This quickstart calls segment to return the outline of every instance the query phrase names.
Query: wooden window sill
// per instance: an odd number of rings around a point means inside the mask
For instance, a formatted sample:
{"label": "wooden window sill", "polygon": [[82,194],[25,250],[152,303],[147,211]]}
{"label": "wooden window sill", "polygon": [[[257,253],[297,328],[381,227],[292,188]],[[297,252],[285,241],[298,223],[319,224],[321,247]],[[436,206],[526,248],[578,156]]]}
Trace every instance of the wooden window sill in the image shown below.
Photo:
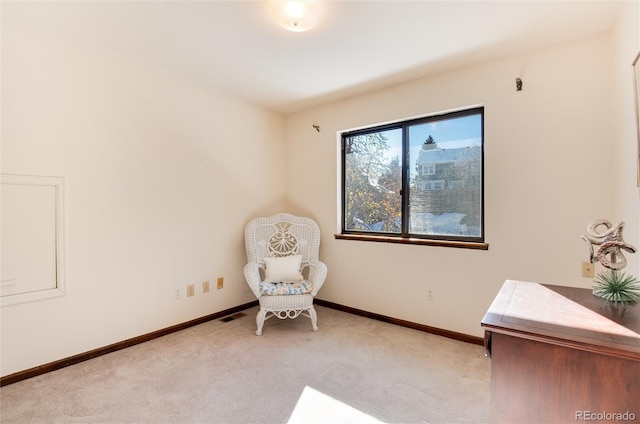
{"label": "wooden window sill", "polygon": [[490,244],[481,242],[470,242],[460,241],[438,240],[400,237],[360,234],[334,234],[335,239],[346,240],[351,240],[379,242],[422,245],[470,249],[483,250],[488,250]]}

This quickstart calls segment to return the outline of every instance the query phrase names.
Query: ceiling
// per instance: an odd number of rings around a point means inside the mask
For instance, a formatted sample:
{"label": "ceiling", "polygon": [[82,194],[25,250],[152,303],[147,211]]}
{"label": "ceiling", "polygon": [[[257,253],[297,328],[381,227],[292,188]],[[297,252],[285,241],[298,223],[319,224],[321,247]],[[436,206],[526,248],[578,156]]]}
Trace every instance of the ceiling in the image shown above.
{"label": "ceiling", "polygon": [[166,71],[223,93],[239,97],[281,113],[292,113],[312,106],[495,58],[605,31],[614,25],[621,3],[614,0],[588,1],[551,0],[379,1],[321,1],[322,17],[317,27],[308,32],[296,33],[284,30],[271,21],[266,1],[177,0],[173,1],[143,0],[54,1],[2,0],[1,18],[3,26],[8,23],[26,25],[50,35],[98,48]]}

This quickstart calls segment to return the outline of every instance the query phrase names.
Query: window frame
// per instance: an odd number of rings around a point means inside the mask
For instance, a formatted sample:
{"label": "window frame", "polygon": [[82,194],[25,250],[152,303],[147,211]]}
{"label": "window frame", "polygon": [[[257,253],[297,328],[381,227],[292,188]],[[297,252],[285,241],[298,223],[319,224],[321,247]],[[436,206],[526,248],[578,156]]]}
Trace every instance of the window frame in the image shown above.
{"label": "window frame", "polygon": [[[335,234],[335,239],[388,242],[393,243],[416,244],[466,248],[488,250],[485,231],[485,194],[484,179],[485,175],[484,158],[484,106],[480,105],[452,111],[448,111],[394,122],[346,131],[339,133],[340,153],[340,189],[340,234]],[[480,167],[481,171],[480,180],[480,236],[476,237],[467,236],[457,237],[449,235],[429,234],[414,234],[409,232],[410,209],[409,204],[410,186],[409,127],[432,122],[458,118],[473,115],[480,115]],[[402,150],[401,157],[402,177],[400,195],[401,193],[401,232],[397,233],[354,230],[346,230],[346,159],[345,142],[347,138],[355,136],[389,131],[401,128],[402,134]]]}

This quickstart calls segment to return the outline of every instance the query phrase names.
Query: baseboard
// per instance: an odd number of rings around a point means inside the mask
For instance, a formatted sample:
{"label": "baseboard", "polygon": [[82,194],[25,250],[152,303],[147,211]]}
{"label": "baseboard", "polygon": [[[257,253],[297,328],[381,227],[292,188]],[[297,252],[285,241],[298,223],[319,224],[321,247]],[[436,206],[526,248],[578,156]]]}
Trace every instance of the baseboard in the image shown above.
{"label": "baseboard", "polygon": [[76,355],[22,371],[11,374],[0,378],[0,387],[11,384],[82,362],[103,355],[155,339],[178,331],[232,314],[258,305],[258,300],[251,302],[205,316],[186,322],[162,329],[149,333]]}
{"label": "baseboard", "polygon": [[353,314],[384,322],[393,324],[421,331],[477,345],[484,345],[484,339],[482,338],[429,326],[408,321],[387,316],[354,308],[315,298],[314,303],[319,306],[322,306]]}
{"label": "baseboard", "polygon": [[[258,305],[258,300],[248,303],[159,330],[99,348],[39,366],[11,374],[0,378],[0,387],[60,369],[103,355],[142,343],[213,320],[221,318]],[[393,324],[445,337],[469,343],[480,345],[484,344],[483,338],[468,335],[412,322],[354,308],[315,298],[314,303],[318,305],[384,322]]]}

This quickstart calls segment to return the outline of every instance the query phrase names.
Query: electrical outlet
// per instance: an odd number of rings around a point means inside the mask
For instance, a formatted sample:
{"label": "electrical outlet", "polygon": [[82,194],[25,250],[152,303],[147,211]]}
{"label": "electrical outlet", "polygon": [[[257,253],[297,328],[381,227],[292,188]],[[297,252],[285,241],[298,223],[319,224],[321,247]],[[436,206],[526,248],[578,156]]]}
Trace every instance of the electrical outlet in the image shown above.
{"label": "electrical outlet", "polygon": [[174,290],[173,295],[174,293],[174,299],[178,300],[183,298],[183,291],[182,287],[175,287]]}
{"label": "electrical outlet", "polygon": [[427,291],[427,300],[432,301],[436,300],[435,299],[434,290],[430,288],[428,288]]}
{"label": "electrical outlet", "polygon": [[193,284],[188,284],[187,287],[187,297],[191,297],[195,295],[195,285]]}
{"label": "electrical outlet", "polygon": [[208,293],[210,290],[210,283],[209,281],[206,281],[202,282],[202,292],[204,293]]}
{"label": "electrical outlet", "polygon": [[593,263],[587,261],[583,261],[582,264],[582,277],[589,278],[593,278],[594,276],[594,264],[591,264]]}
{"label": "electrical outlet", "polygon": [[218,277],[217,280],[217,289],[222,289],[224,286],[224,277]]}

